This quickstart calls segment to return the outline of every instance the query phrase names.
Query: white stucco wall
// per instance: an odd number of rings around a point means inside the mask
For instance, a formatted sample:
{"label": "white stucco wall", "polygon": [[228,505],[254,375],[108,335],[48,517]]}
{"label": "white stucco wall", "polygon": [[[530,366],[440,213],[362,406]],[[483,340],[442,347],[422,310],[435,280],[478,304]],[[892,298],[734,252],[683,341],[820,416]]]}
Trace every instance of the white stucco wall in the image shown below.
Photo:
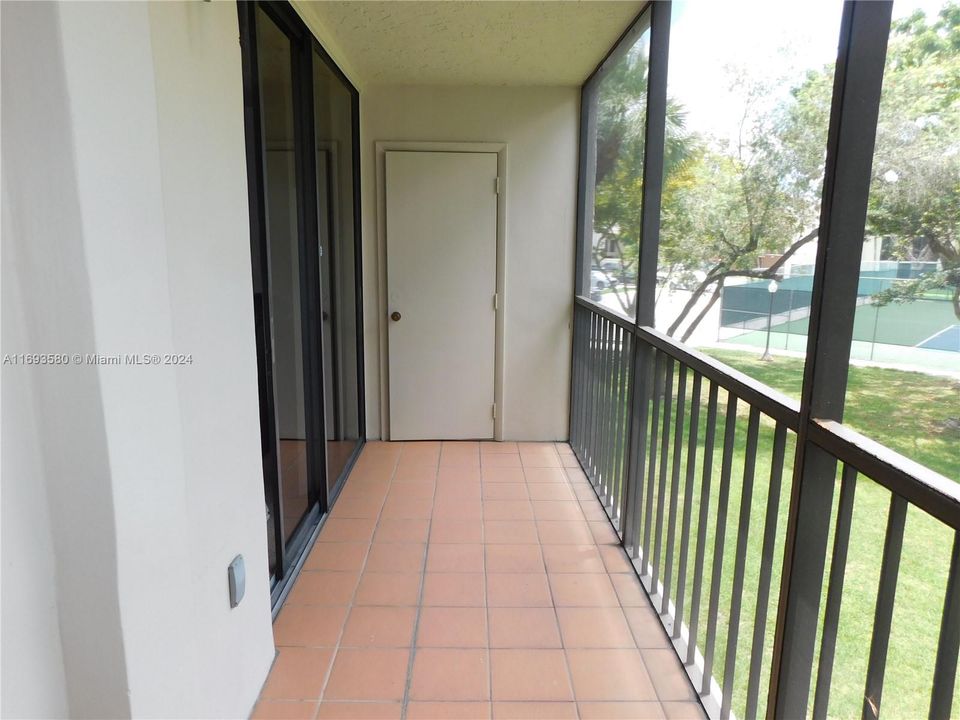
{"label": "white stucco wall", "polygon": [[367,430],[370,437],[378,437],[380,425],[380,348],[382,328],[378,292],[376,168],[375,143],[379,141],[464,142],[507,142],[505,296],[504,439],[563,440],[567,437],[576,198],[579,89],[559,87],[484,87],[368,86],[361,95],[362,195]]}
{"label": "white stucco wall", "polygon": [[[176,372],[188,533],[187,586],[194,592],[189,608],[197,660],[194,700],[180,712],[193,717],[241,716],[251,709],[273,657],[258,395],[240,52],[236,6],[232,3],[149,3],[149,14],[157,99],[159,142],[172,346],[179,352],[192,352],[195,363]],[[246,557],[247,596],[236,609],[229,609],[226,566],[238,552]]]}
{"label": "white stucco wall", "polygon": [[[15,366],[3,365],[0,395],[0,443],[3,449],[0,459],[0,515],[2,558],[0,607],[2,632],[0,716],[12,718],[59,718],[68,716],[67,690],[59,625],[55,559],[40,431],[37,423],[34,383]],[[24,300],[18,277],[19,264],[9,245],[14,231],[8,211],[6,172],[3,176],[2,251],[2,351],[28,345]]]}
{"label": "white stucco wall", "polygon": [[[190,353],[192,365],[156,367],[133,366],[5,367],[3,371],[3,715],[41,717],[242,717],[249,713],[273,657],[262,481],[244,147],[243,107],[236,6],[228,3],[109,4],[3,3],[3,353]],[[225,566],[239,552],[247,558],[247,596],[239,608],[229,608]],[[8,605],[8,591],[34,593]]]}

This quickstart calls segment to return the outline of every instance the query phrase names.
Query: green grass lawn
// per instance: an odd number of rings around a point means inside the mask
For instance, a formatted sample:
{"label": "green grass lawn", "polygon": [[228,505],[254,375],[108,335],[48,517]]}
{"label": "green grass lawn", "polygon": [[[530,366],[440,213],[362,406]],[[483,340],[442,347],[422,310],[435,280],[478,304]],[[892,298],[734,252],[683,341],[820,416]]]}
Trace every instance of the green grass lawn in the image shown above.
{"label": "green grass lawn", "polygon": [[[947,378],[881,368],[851,367],[849,371],[844,423],[906,456],[956,481],[960,481],[960,435],[956,429],[950,430],[947,426],[949,418],[960,418],[960,382]],[[773,361],[762,361],[757,354],[709,350],[709,355],[794,398],[799,398],[802,384],[803,359],[777,356]]]}
{"label": "green grass lawn", "polygon": [[[926,716],[953,532],[920,511],[911,508],[908,515],[883,697],[884,717],[909,718]],[[960,415],[960,384],[950,380],[885,369],[851,368],[845,421],[865,434],[951,478],[960,476],[957,430],[951,430],[946,420]],[[860,715],[890,492],[863,477],[858,481],[829,712],[831,717],[844,718]],[[774,426],[768,418],[761,419],[754,487],[749,506],[748,547],[734,676],[734,712],[742,718],[746,700],[758,586],[763,531],[767,507]],[[724,660],[729,630],[735,555],[742,497],[748,407],[738,404],[735,448],[730,459],[731,475],[718,610],[718,629],[713,668],[719,683],[729,671]],[[711,351],[712,356],[791,396],[798,397],[802,380],[802,361],[785,357],[766,362],[751,354]],[[703,647],[708,615],[709,581],[715,547],[726,395],[720,391],[708,524],[698,646]],[[772,598],[778,595],[785,528],[792,476],[793,434],[789,433],[779,506],[776,551],[773,559]],[[706,391],[705,385],[701,407],[696,481],[693,490],[693,516],[690,538],[697,536],[701,489]],[[764,711],[776,609],[775,600],[770,601],[765,630],[759,714]],[[683,479],[687,461],[685,443],[680,459],[681,481],[676,501],[680,509],[684,501]],[[691,539],[691,557],[687,569],[688,599],[683,621],[689,622],[689,590],[693,585],[693,543]],[[666,519],[673,455],[671,447],[664,512]],[[678,556],[675,552],[671,597],[675,598]],[[689,382],[683,438],[689,430]],[[956,697],[953,713],[960,717],[960,697]],[[667,521],[661,539],[665,545]]]}

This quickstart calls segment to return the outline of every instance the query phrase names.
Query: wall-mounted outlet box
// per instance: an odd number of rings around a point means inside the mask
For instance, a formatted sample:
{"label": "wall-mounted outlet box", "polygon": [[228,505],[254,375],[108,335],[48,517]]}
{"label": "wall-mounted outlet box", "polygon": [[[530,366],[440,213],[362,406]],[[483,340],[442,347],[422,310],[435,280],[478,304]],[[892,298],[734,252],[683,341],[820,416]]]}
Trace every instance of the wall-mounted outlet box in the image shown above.
{"label": "wall-mounted outlet box", "polygon": [[237,606],[243,598],[245,593],[245,567],[244,560],[242,555],[237,555],[231,562],[228,567],[228,581],[229,589],[230,607],[233,608]]}

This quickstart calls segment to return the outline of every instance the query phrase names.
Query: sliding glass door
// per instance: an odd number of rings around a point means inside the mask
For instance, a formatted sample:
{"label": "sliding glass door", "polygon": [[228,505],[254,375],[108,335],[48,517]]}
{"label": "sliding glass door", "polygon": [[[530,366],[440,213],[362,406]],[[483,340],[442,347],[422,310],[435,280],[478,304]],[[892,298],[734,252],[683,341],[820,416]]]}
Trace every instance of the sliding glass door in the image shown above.
{"label": "sliding glass door", "polygon": [[317,199],[323,314],[323,366],[326,399],[326,440],[329,495],[335,496],[345,467],[361,441],[362,407],[360,400],[359,351],[361,344],[358,304],[360,276],[355,241],[358,224],[355,212],[357,198],[354,193],[356,174],[353,149],[355,145],[355,93],[316,47],[312,57],[317,186]]}
{"label": "sliding glass door", "polygon": [[282,598],[284,589],[360,448],[363,436],[362,369],[357,207],[357,94],[286,3],[239,3],[243,59],[255,323],[257,337],[266,523],[274,602]]}
{"label": "sliding glass door", "polygon": [[292,41],[262,9],[257,11],[257,40],[260,61],[259,70],[264,146],[264,191],[266,210],[266,282],[262,292],[266,291],[270,316],[272,366],[271,371],[275,410],[275,437],[269,462],[276,467],[281,499],[279,513],[271,509],[269,522],[275,541],[278,529],[275,525],[280,519],[282,541],[287,545],[306,517],[316,494],[317,467],[308,467],[307,456],[305,356],[304,338],[308,332],[309,314],[302,301],[307,285],[301,281],[301,267],[298,219],[298,188],[295,161],[294,105],[292,81]]}

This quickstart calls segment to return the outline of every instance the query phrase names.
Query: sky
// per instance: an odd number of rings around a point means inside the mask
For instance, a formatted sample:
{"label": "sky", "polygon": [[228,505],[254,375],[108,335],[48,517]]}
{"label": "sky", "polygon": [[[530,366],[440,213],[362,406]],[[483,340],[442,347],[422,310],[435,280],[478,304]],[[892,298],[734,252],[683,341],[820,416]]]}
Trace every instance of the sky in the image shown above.
{"label": "sky", "polygon": [[[838,0],[676,0],[673,5],[668,83],[668,94],[687,108],[687,128],[729,139],[734,138],[743,110],[742,100],[731,94],[729,66],[746,68],[751,77],[772,81],[801,78],[806,70],[818,69],[836,59],[842,3]],[[905,17],[918,8],[925,11],[928,17],[934,17],[945,0],[895,0],[893,18]],[[790,82],[780,84],[784,93],[790,88]]]}

